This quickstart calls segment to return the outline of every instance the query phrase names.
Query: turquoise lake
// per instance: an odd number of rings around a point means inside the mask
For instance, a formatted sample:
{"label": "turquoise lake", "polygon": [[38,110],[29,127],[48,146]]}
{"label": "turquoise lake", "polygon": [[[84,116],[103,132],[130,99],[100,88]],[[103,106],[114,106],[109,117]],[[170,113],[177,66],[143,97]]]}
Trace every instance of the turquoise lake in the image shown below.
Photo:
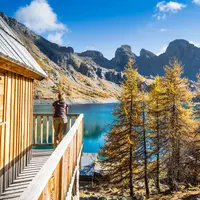
{"label": "turquoise lake", "polygon": [[[70,105],[69,108],[69,113],[83,113],[84,115],[84,136],[83,141],[84,145],[83,148],[83,152],[88,153],[94,153],[98,152],[99,148],[104,145],[104,138],[106,133],[109,129],[109,124],[111,124],[113,119],[112,111],[116,106],[118,104],[112,103],[108,104],[90,104]],[[51,104],[49,105],[35,105],[34,108],[34,112],[37,113],[50,113],[52,112],[52,108]]]}

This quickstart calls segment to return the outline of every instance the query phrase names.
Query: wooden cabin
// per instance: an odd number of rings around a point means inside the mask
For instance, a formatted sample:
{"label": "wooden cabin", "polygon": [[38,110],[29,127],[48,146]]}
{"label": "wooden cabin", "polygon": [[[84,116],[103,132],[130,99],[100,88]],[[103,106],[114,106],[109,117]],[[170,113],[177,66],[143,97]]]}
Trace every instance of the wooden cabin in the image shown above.
{"label": "wooden cabin", "polygon": [[46,73],[42,69],[34,59],[14,32],[0,16],[0,199],[22,199],[26,200],[37,199],[65,199],[68,195],[68,199],[71,199],[74,188],[74,183],[76,179],[76,195],[78,195],[78,175],[79,163],[82,147],[83,115],[69,115],[69,124],[68,122],[69,131],[55,151],[48,149],[45,150],[33,148],[36,146],[51,146],[54,140],[54,136],[52,120],[52,114],[33,114],[33,86],[34,80],[41,80],[47,77]]}

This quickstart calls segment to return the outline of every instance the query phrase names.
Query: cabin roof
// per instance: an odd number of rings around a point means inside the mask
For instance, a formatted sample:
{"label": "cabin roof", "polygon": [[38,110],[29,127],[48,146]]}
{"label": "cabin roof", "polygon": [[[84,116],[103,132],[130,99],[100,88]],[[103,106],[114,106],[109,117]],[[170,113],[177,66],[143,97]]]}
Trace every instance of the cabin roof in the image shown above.
{"label": "cabin roof", "polygon": [[14,32],[7,24],[0,15],[0,57],[5,57],[13,63],[13,62],[18,65],[31,71],[34,72],[44,78],[48,77],[47,76],[46,74],[40,66],[36,61],[31,55],[25,47],[18,37]]}

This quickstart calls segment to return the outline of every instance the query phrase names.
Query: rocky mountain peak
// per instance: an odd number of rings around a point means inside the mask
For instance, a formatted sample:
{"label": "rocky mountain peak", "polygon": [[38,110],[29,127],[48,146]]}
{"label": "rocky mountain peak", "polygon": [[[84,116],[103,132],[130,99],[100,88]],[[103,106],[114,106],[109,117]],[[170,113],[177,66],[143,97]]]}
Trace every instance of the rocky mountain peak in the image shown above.
{"label": "rocky mountain peak", "polygon": [[88,57],[92,58],[103,57],[103,54],[101,52],[94,50],[87,50],[87,51],[80,53],[77,55],[84,57]]}
{"label": "rocky mountain peak", "polygon": [[119,70],[122,70],[125,65],[126,65],[130,58],[131,59],[135,59],[136,57],[136,56],[132,51],[131,46],[127,45],[123,45],[117,49],[115,53],[115,56],[112,60],[113,63],[117,65]]}
{"label": "rocky mountain peak", "polygon": [[132,52],[132,49],[130,45],[123,45],[118,49],[122,48],[120,49],[124,49],[128,51]]}
{"label": "rocky mountain peak", "polygon": [[153,53],[145,49],[141,49],[140,53],[140,57],[145,58],[143,59],[148,59],[154,57],[155,57],[157,56]]}
{"label": "rocky mountain peak", "polygon": [[170,43],[166,51],[166,54],[169,56],[178,57],[176,58],[181,58],[185,56],[187,56],[192,53],[192,54],[197,50],[199,49],[192,44],[185,40],[181,39],[178,40],[175,40],[171,42]]}

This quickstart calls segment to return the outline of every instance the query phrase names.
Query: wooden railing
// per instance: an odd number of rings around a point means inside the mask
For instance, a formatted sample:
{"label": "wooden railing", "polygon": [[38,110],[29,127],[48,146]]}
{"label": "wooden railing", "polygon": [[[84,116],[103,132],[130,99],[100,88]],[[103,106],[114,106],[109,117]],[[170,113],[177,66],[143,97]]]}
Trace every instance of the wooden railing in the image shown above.
{"label": "wooden railing", "polygon": [[[34,123],[33,132],[33,146],[49,146],[53,145],[54,138],[53,123],[53,114],[36,114],[35,112],[33,119],[34,120],[33,125]],[[68,121],[67,125],[68,123],[67,131],[69,131],[72,126],[72,125],[76,120],[79,115],[77,114],[69,114],[67,115]]]}
{"label": "wooden railing", "polygon": [[[44,200],[49,199],[58,200],[71,199],[72,195],[72,189],[76,194],[76,198],[79,199],[79,167],[82,149],[83,127],[83,114],[79,115],[69,115],[69,117],[73,117],[77,118],[72,126],[66,135],[61,142],[54,151],[42,168],[23,193],[19,199],[22,200],[38,200],[36,199]],[[43,138],[47,137],[40,133],[41,140],[43,145]],[[50,115],[34,115],[36,116],[45,117]],[[74,189],[74,183],[76,183]]]}

